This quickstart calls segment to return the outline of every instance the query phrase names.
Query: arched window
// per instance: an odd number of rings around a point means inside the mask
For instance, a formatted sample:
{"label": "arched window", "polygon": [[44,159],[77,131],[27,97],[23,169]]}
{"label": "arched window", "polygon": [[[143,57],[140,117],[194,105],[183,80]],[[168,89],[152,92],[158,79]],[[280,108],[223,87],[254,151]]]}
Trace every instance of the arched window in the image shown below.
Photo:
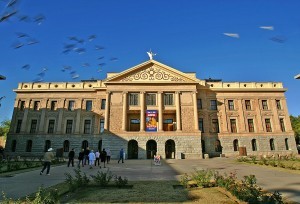
{"label": "arched window", "polygon": [[32,140],[27,140],[26,147],[26,152],[31,152],[32,150]]}
{"label": "arched window", "polygon": [[252,151],[257,151],[257,148],[256,139],[252,139],[251,144],[252,142]]}
{"label": "arched window", "polygon": [[271,150],[275,150],[274,139],[272,139],[274,138],[270,139],[270,148]]}
{"label": "arched window", "polygon": [[88,141],[86,140],[85,139],[82,143],[82,149],[86,149],[88,146]]}
{"label": "arched window", "polygon": [[289,138],[285,138],[285,144],[286,150],[289,150],[288,139]]}
{"label": "arched window", "polygon": [[238,141],[236,138],[233,142],[233,145],[234,151],[238,151],[239,147]]}
{"label": "arched window", "polygon": [[17,151],[16,150],[17,141],[15,140],[12,141],[11,150],[13,152]]}
{"label": "arched window", "polygon": [[69,152],[70,143],[69,140],[65,140],[63,144],[63,151],[65,152]]}
{"label": "arched window", "polygon": [[46,140],[45,143],[44,152],[47,152],[48,150],[51,146],[51,141],[50,140]]}

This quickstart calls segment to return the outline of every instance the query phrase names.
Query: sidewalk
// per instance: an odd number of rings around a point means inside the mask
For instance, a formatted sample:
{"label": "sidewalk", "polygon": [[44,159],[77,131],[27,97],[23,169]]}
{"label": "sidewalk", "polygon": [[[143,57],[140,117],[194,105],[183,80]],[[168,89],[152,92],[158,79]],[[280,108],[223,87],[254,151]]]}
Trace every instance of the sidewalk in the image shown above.
{"label": "sidewalk", "polygon": [[[138,180],[174,180],[179,179],[180,175],[194,171],[194,169],[204,169],[208,168],[218,170],[220,173],[225,172],[236,172],[238,177],[240,179],[245,175],[255,174],[259,185],[265,190],[273,192],[277,190],[289,199],[300,203],[300,174],[289,173],[253,165],[237,164],[231,159],[225,158],[212,158],[214,159],[202,160],[169,160],[163,161],[161,166],[154,166],[152,160],[125,160],[125,163],[118,164],[116,160],[112,160],[110,164],[107,165],[107,168],[101,168],[102,171],[110,170],[113,174],[124,177],[127,177],[129,181]],[[0,177],[0,190],[6,193],[7,197],[15,199],[32,193],[36,192],[40,186],[48,187],[64,181],[66,172],[74,174],[73,167],[61,166],[51,167],[50,176],[43,175],[39,175],[40,169],[24,173],[18,174],[12,177]],[[94,175],[100,168],[94,166],[92,170],[87,166],[80,169],[88,175]]]}

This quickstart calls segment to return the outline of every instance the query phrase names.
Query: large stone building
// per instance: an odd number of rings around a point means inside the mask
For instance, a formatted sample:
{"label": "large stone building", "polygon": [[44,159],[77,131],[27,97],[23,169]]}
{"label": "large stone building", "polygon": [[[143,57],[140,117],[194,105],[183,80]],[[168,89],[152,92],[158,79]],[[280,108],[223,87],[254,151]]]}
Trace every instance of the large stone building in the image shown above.
{"label": "large stone building", "polygon": [[158,154],[165,158],[202,158],[203,154],[232,156],[246,153],[250,155],[285,154],[296,153],[296,146],[284,93],[286,90],[280,82],[268,82],[264,83],[250,82],[223,82],[219,80],[205,80],[197,79],[195,73],[185,73],[151,59],[150,60],[119,73],[108,73],[106,80],[89,80],[77,82],[23,83],[19,83],[18,88],[14,90],[17,94],[10,132],[8,136],[6,147],[7,154],[12,155],[32,156],[41,155],[50,147],[63,150],[65,157],[71,148],[75,148],[77,152],[82,148],[88,147],[92,149],[110,148],[113,158],[117,158],[120,148],[124,148],[127,158],[134,159],[153,158],[153,155]]}

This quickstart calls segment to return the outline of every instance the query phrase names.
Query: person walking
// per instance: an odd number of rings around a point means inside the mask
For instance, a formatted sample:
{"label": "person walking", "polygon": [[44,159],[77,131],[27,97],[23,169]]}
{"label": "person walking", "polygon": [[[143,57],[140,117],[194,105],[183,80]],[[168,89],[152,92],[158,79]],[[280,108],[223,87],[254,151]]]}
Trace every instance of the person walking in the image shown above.
{"label": "person walking", "polygon": [[96,157],[95,156],[95,152],[94,154],[93,150],[91,150],[88,156],[89,156],[89,163],[90,169],[94,168],[92,166],[94,165]]}
{"label": "person walking", "polygon": [[73,168],[74,166],[74,162],[75,152],[73,147],[72,149],[69,153],[68,156],[69,160],[68,163],[68,167],[69,167],[71,163]]}
{"label": "person walking", "polygon": [[109,164],[111,157],[111,152],[109,148],[108,147],[106,153],[107,151],[107,161],[106,159],[107,164]]}
{"label": "person walking", "polygon": [[89,164],[89,157],[88,156],[90,152],[89,147],[87,147],[84,151],[84,165],[86,165],[86,163]]}
{"label": "person walking", "polygon": [[47,152],[44,155],[44,160],[43,167],[40,173],[41,176],[46,168],[47,168],[46,175],[50,176],[48,175],[50,175],[50,170],[51,162],[54,158],[53,148],[49,148]]}
{"label": "person walking", "polygon": [[81,164],[83,168],[84,166],[84,149],[82,149],[80,153],[79,151],[78,162],[78,167],[79,169]]}
{"label": "person walking", "polygon": [[100,160],[100,153],[98,149],[95,154],[96,159],[95,161],[95,165],[96,167],[98,162],[98,167],[99,165],[101,169]]}
{"label": "person walking", "polygon": [[123,164],[124,162],[124,151],[122,147],[119,153],[119,158],[118,163],[119,163],[121,159]]}
{"label": "person walking", "polygon": [[107,153],[104,148],[103,151],[102,150],[100,154],[101,162],[105,163],[104,164],[104,168],[106,168],[105,165],[106,160],[107,156]]}

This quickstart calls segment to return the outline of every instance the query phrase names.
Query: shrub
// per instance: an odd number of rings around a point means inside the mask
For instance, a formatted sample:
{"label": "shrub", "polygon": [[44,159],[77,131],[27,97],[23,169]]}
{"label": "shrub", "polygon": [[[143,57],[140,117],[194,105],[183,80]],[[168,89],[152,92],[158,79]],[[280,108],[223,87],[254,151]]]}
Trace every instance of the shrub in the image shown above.
{"label": "shrub", "polygon": [[197,170],[192,176],[193,182],[194,180],[197,185],[197,186],[202,187],[200,186],[205,187],[209,187],[211,184],[211,180],[214,174],[215,173],[211,170]]}
{"label": "shrub", "polygon": [[90,181],[88,177],[87,177],[85,173],[81,174],[81,170],[78,168],[76,169],[74,169],[75,175],[75,177],[74,177],[69,173],[65,173],[66,179],[66,183],[68,184],[70,191],[74,191],[79,187],[86,186],[89,182]]}
{"label": "shrub", "polygon": [[109,182],[110,182],[113,177],[112,173],[111,173],[108,168],[106,172],[98,171],[96,175],[91,175],[91,176],[96,184],[97,184],[103,187],[103,186],[107,186]]}
{"label": "shrub", "polygon": [[123,187],[127,185],[128,184],[128,180],[125,176],[124,179],[120,176],[115,176],[115,178],[114,178],[116,186],[120,188],[121,187]]}
{"label": "shrub", "polygon": [[185,174],[180,177],[180,184],[184,186],[186,189],[188,187],[188,183],[190,179],[189,175],[185,173]]}
{"label": "shrub", "polygon": [[59,202],[59,196],[57,190],[53,190],[49,191],[46,190],[42,187],[40,187],[38,191],[33,198],[26,197],[26,203],[39,204],[55,204]]}
{"label": "shrub", "polygon": [[252,163],[257,164],[257,160],[256,156],[253,156],[251,157]]}

